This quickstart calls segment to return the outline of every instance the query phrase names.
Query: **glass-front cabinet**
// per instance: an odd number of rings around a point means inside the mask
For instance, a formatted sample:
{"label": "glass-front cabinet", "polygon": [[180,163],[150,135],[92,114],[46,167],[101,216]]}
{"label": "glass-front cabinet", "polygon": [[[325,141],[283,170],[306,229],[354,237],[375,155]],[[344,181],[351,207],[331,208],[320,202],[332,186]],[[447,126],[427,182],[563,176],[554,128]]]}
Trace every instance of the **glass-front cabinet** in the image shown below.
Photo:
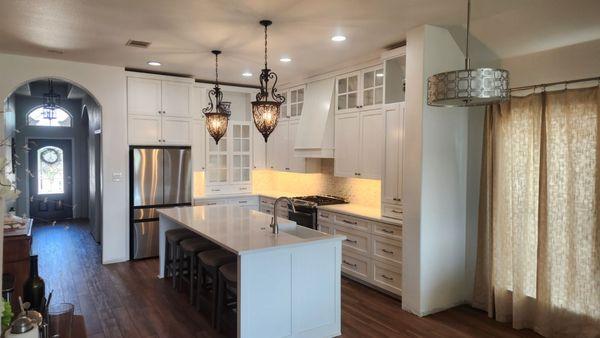
{"label": "glass-front cabinet", "polygon": [[251,154],[250,145],[251,141],[250,134],[250,124],[241,124],[237,123],[233,125],[233,147],[232,158],[233,162],[232,165],[232,182],[238,183],[243,182],[250,182],[251,158]]}
{"label": "glass-front cabinet", "polygon": [[383,67],[377,67],[372,69],[368,70],[362,72],[362,86],[363,84],[362,93],[362,102],[361,106],[366,108],[372,106],[377,105],[381,105],[383,102],[384,76]]}
{"label": "glass-front cabinet", "polygon": [[349,112],[354,111],[360,108],[358,100],[359,96],[359,84],[360,72],[354,72],[338,77],[336,83],[336,96],[337,112]]}
{"label": "glass-front cabinet", "polygon": [[406,69],[406,55],[401,55],[384,61],[385,76],[385,104],[404,102],[405,98],[406,84],[405,85]]}
{"label": "glass-front cabinet", "polygon": [[303,84],[302,86],[294,87],[288,89],[284,89],[279,93],[285,98],[285,102],[281,104],[280,108],[281,112],[281,119],[292,118],[290,119],[299,118],[302,114],[304,99],[305,87]]}
{"label": "glass-front cabinet", "polygon": [[380,108],[383,103],[385,76],[383,65],[379,65],[358,71],[346,74],[336,77],[336,112],[341,113],[354,112],[363,109]]}

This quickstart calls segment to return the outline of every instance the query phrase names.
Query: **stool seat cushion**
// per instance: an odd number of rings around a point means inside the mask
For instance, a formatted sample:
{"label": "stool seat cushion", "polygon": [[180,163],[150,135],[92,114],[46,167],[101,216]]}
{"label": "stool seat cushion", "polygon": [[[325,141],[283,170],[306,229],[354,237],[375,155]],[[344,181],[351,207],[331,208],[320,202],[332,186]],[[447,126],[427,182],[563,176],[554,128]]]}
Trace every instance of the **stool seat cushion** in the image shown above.
{"label": "stool seat cushion", "polygon": [[219,269],[219,270],[224,278],[228,281],[230,282],[237,283],[237,263],[231,263],[223,265]]}
{"label": "stool seat cushion", "polygon": [[201,251],[205,251],[209,249],[213,249],[216,247],[213,243],[206,239],[202,237],[193,237],[195,238],[190,238],[183,240],[179,244],[183,251],[188,252],[197,253]]}
{"label": "stool seat cushion", "polygon": [[216,249],[202,252],[198,254],[198,258],[203,265],[210,267],[218,268],[223,265],[229,263],[233,262],[237,260],[237,256],[224,249]]}
{"label": "stool seat cushion", "polygon": [[185,239],[197,237],[200,237],[191,231],[186,229],[176,229],[179,230],[184,230],[182,231],[178,231],[170,233],[168,231],[165,233],[166,239],[167,241],[177,243]]}

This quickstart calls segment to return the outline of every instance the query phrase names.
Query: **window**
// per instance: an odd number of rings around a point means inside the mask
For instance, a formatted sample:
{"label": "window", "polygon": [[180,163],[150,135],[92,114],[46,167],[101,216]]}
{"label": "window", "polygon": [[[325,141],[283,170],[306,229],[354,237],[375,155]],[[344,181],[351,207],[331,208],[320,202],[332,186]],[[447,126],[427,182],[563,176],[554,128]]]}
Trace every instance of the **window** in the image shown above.
{"label": "window", "polygon": [[66,111],[60,107],[55,109],[54,112],[55,115],[53,119],[49,119],[44,116],[44,110],[43,106],[39,106],[28,113],[27,118],[27,125],[32,126],[38,126],[61,127],[72,127],[72,118],[70,114]]}
{"label": "window", "polygon": [[51,146],[47,146],[37,150],[37,170],[38,190],[38,194],[59,194],[64,193],[64,173],[63,150],[59,148]]}

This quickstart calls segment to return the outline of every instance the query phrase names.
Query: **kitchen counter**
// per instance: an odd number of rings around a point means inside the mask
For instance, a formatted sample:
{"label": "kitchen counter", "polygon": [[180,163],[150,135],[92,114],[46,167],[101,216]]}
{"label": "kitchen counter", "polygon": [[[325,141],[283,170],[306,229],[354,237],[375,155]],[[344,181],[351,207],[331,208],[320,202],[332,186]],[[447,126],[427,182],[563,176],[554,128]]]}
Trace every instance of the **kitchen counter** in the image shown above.
{"label": "kitchen counter", "polygon": [[341,266],[342,242],[347,237],[338,235],[333,236],[298,225],[292,221],[281,219],[279,235],[272,234],[269,224],[272,216],[246,207],[232,204],[205,206],[189,206],[159,210],[160,278],[164,276],[165,246],[165,232],[171,229],[186,228],[232,252],[237,255],[238,274],[237,289],[237,305],[238,337],[332,337],[341,335]]}
{"label": "kitchen counter", "polygon": [[300,245],[315,241],[342,240],[342,237],[329,235],[307,228],[298,228],[295,222],[284,219],[278,219],[280,233],[278,235],[274,235],[270,226],[272,216],[264,213],[232,205],[216,205],[212,206],[178,207],[158,210],[160,215],[182,225],[235,254],[240,255],[261,250],[268,250],[276,247]]}
{"label": "kitchen counter", "polygon": [[347,204],[326,205],[317,207],[318,209],[323,210],[340,213],[346,214],[351,216],[355,216],[364,218],[379,222],[390,224],[398,226],[402,226],[402,221],[382,216],[380,208],[374,208],[356,204],[351,203]]}

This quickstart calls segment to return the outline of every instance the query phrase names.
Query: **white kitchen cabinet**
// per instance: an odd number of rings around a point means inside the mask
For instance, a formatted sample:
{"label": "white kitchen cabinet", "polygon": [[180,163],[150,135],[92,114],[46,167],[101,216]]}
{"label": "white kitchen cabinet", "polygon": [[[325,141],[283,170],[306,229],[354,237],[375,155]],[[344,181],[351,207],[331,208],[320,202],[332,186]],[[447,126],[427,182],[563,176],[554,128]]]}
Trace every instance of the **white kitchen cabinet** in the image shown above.
{"label": "white kitchen cabinet", "polygon": [[128,139],[130,145],[162,145],[161,115],[154,116],[135,115],[128,115]]}
{"label": "white kitchen cabinet", "polygon": [[206,129],[204,120],[196,120],[192,122],[192,129],[191,133],[192,143],[192,171],[204,171],[206,166]]}
{"label": "white kitchen cabinet", "polygon": [[206,173],[206,195],[219,194],[249,193],[251,190],[250,186],[251,182],[251,139],[250,134],[251,122],[245,121],[230,121],[226,134],[220,139],[218,145],[208,133],[206,133],[207,152]]}
{"label": "white kitchen cabinet", "polygon": [[305,89],[303,85],[289,90],[289,118],[299,118],[302,114],[304,99],[304,93]]}
{"label": "white kitchen cabinet", "polygon": [[193,119],[199,120],[204,118],[202,111],[202,109],[206,107],[207,103],[207,90],[203,87],[198,85],[194,85],[191,89],[190,98],[190,111]]}
{"label": "white kitchen cabinet", "polygon": [[251,122],[252,138],[252,159],[253,163],[252,168],[255,169],[263,169],[267,167],[267,144],[264,140],[264,138],[255,126]]}
{"label": "white kitchen cabinet", "polygon": [[335,176],[377,179],[381,179],[383,148],[383,134],[384,130],[383,115],[382,110],[368,110],[352,113],[336,115],[335,131],[335,149],[334,172]]}
{"label": "white kitchen cabinet", "polygon": [[192,121],[188,118],[169,117],[163,116],[162,119],[162,145],[189,145],[192,143],[191,132]]}
{"label": "white kitchen cabinet", "polygon": [[161,95],[161,80],[141,78],[129,77],[127,79],[127,106],[128,114],[142,116],[159,116],[162,110]]}
{"label": "white kitchen cabinet", "polygon": [[176,117],[189,118],[191,117],[190,104],[190,95],[192,86],[188,83],[171,81],[161,81],[161,89],[162,107],[163,115],[170,117]]}
{"label": "white kitchen cabinet", "polygon": [[349,113],[358,111],[362,109],[371,109],[380,108],[383,103],[384,87],[384,75],[383,64],[358,71],[346,74],[336,77],[336,113]]}
{"label": "white kitchen cabinet", "polygon": [[381,110],[361,111],[360,118],[361,131],[360,136],[360,156],[358,173],[360,178],[381,179],[383,155],[384,150],[383,143],[384,137],[383,133],[384,127],[383,115]]}
{"label": "white kitchen cabinet", "polygon": [[404,131],[403,127],[404,117],[404,103],[398,103],[396,104],[387,104],[384,110],[385,118],[385,144],[384,173],[382,179],[382,202],[386,203],[397,204],[401,202],[402,198],[402,180],[403,158],[403,141]]}
{"label": "white kitchen cabinet", "polygon": [[134,145],[191,145],[191,101],[190,96],[192,84],[187,82],[170,81],[151,78],[127,77],[128,138],[129,144]]}
{"label": "white kitchen cabinet", "polygon": [[296,134],[299,123],[299,120],[289,119],[288,120],[280,121],[268,140],[267,147],[267,167],[274,170],[290,172],[305,173],[317,173],[321,171],[321,166],[320,159],[297,157],[294,156],[294,147]]}
{"label": "white kitchen cabinet", "polygon": [[279,121],[278,124],[269,137],[267,143],[267,162],[270,169],[281,171],[285,171],[288,166],[288,158],[289,128],[288,129],[289,123],[289,120]]}

